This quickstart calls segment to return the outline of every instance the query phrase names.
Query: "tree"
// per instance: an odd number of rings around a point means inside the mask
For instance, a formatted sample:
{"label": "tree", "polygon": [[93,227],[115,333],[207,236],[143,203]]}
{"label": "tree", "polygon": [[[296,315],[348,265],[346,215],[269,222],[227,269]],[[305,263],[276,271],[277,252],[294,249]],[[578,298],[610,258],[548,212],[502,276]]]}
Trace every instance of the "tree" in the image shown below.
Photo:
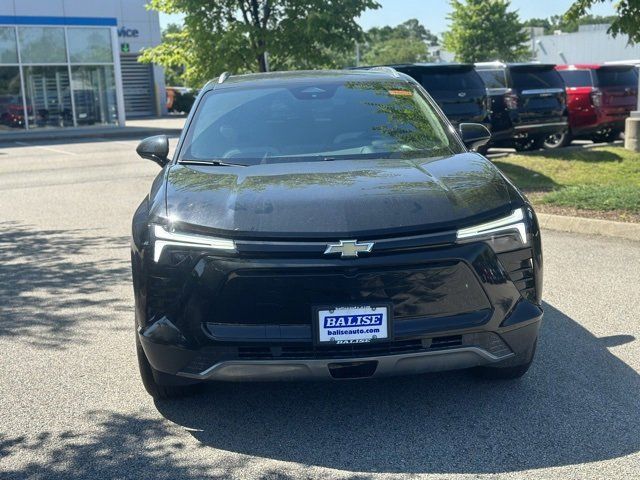
{"label": "tree", "polygon": [[[165,84],[172,86],[183,86],[184,84],[183,75],[185,71],[186,67],[179,57],[176,57],[177,64],[166,65],[164,69],[165,75]],[[162,33],[162,43],[167,44],[173,42],[173,38],[180,38],[180,34],[182,33],[182,28],[178,25],[173,23],[169,23]]]}
{"label": "tree", "polygon": [[[635,43],[640,42],[640,0],[619,0],[613,4],[617,14],[613,20],[608,31],[615,37],[619,34],[628,34],[630,43]],[[597,3],[604,3],[608,0],[576,0],[565,14],[566,19],[569,21],[578,19],[584,16],[591,7]]]}
{"label": "tree", "polygon": [[157,63],[167,68],[186,65],[183,77],[187,83],[195,86],[226,71],[239,72],[266,71],[268,66],[272,69],[309,68],[334,65],[334,54],[353,52],[356,41],[363,41],[363,32],[355,20],[367,9],[379,8],[379,4],[373,0],[150,0],[150,8],[167,13],[182,13],[184,17],[184,26],[181,32],[170,34],[159,46],[144,50],[141,61]]}
{"label": "tree", "polygon": [[362,59],[364,64],[373,65],[377,64],[410,63],[429,60],[427,45],[436,45],[438,39],[416,19],[410,19],[399,25],[395,26],[374,27],[367,31],[365,35],[367,42],[362,48]]}
{"label": "tree", "polygon": [[402,63],[426,62],[429,58],[427,45],[423,41],[413,38],[406,39],[398,38],[391,38],[391,39],[371,44],[367,49],[366,53],[362,57],[362,63],[368,65],[380,65]]}
{"label": "tree", "polygon": [[443,44],[444,48],[455,53],[457,61],[471,62],[495,60],[512,61],[527,59],[531,54],[526,44],[528,37],[527,33],[523,31],[517,12],[509,10],[510,4],[509,0],[451,0],[452,13],[447,16],[450,21],[450,30],[443,35]]}
{"label": "tree", "polygon": [[552,34],[556,29],[566,33],[577,32],[580,25],[607,24],[611,24],[616,20],[617,16],[604,16],[592,15],[588,14],[575,19],[569,19],[562,15],[554,15],[547,18],[534,18],[526,20],[522,25],[529,27],[543,27],[545,30],[545,34]]}

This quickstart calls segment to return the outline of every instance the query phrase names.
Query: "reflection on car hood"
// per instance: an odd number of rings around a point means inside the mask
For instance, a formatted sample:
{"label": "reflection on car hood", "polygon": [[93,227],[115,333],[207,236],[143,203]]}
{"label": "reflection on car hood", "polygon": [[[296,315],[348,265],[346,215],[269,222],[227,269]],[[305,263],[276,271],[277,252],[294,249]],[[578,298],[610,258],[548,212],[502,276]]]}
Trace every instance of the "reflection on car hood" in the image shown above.
{"label": "reflection on car hood", "polygon": [[473,152],[448,157],[423,160],[352,160],[321,162],[297,162],[239,167],[225,167],[173,165],[167,173],[167,217],[201,228],[229,235],[260,238],[272,237],[321,238],[377,236],[399,233],[424,232],[453,228],[505,212],[512,208],[511,188],[491,162]]}

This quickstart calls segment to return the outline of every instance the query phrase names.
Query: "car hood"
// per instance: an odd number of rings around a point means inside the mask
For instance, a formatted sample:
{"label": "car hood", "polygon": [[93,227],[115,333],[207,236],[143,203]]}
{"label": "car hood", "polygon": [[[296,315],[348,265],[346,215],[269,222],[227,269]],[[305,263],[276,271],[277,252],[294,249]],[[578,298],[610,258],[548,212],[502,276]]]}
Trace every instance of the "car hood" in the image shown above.
{"label": "car hood", "polygon": [[508,211],[512,204],[512,189],[492,163],[474,152],[425,160],[386,159],[382,160],[349,160],[317,162],[296,162],[240,167],[173,165],[166,174],[166,215],[173,221],[183,222],[193,228],[244,238],[288,237],[317,239],[356,236],[377,236],[398,233],[436,231],[460,226]]}

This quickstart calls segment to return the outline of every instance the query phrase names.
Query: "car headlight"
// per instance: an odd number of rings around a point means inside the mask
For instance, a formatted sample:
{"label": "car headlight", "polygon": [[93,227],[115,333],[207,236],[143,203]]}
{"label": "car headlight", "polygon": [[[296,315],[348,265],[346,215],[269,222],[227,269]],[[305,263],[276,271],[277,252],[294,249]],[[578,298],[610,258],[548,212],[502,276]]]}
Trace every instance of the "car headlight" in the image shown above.
{"label": "car headlight", "polygon": [[153,231],[155,239],[154,244],[154,253],[153,258],[156,263],[160,260],[163,250],[167,246],[178,246],[184,248],[194,248],[228,252],[236,252],[235,242],[232,240],[195,234],[174,232],[167,230],[163,225],[153,225]]}
{"label": "car headlight", "polygon": [[510,233],[518,236],[520,241],[524,246],[528,241],[527,225],[523,208],[518,208],[509,215],[500,219],[484,223],[470,227],[462,228],[457,231],[457,241],[491,239],[501,235]]}

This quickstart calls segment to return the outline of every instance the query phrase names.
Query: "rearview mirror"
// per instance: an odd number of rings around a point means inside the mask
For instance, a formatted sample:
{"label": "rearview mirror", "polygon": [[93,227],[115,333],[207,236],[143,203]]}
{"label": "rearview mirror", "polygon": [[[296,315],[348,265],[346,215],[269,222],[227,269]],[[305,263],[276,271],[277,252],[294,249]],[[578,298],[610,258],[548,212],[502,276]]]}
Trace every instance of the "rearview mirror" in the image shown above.
{"label": "rearview mirror", "polygon": [[472,150],[476,150],[489,142],[491,135],[489,131],[484,125],[476,123],[461,123],[459,126],[459,131],[464,144],[468,148]]}
{"label": "rearview mirror", "polygon": [[168,137],[165,135],[159,135],[155,136],[149,137],[141,141],[136,150],[136,151],[140,157],[151,160],[163,167],[168,163],[169,145]]}

